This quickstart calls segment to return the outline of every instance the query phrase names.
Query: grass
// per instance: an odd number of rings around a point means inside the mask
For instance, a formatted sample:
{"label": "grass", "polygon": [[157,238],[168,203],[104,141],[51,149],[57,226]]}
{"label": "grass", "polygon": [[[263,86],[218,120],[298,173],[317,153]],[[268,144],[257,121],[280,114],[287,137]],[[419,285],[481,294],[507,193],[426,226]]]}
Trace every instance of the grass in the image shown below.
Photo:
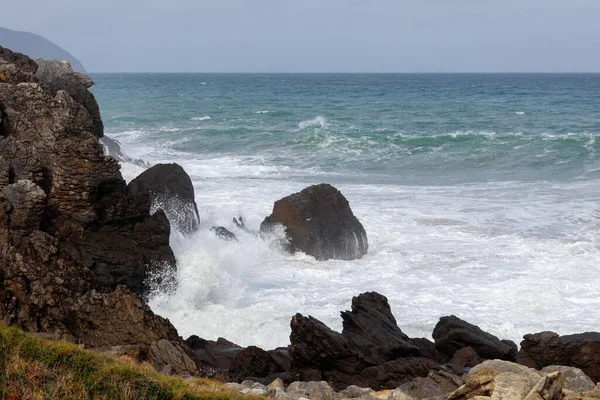
{"label": "grass", "polygon": [[34,338],[20,330],[0,324],[0,400],[65,399],[126,399],[239,400],[252,399],[213,380],[193,378],[189,380],[158,374],[149,364],[137,364],[130,359],[113,357],[84,350],[73,344],[60,341],[50,341]]}

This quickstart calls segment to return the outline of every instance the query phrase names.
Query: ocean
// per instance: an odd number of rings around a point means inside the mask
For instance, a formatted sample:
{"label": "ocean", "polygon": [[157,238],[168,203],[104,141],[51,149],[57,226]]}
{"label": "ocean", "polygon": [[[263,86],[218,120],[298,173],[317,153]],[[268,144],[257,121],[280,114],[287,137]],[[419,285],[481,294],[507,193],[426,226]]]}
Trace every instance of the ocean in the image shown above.
{"label": "ocean", "polygon": [[[155,312],[170,319],[183,337],[195,334],[208,340],[223,337],[239,344],[272,348],[289,344],[290,319],[296,312],[316,317],[333,329],[341,330],[340,311],[349,309],[352,297],[369,290],[386,295],[401,329],[411,337],[429,337],[440,316],[456,315],[497,336],[519,342],[524,334],[550,330],[563,334],[598,330],[600,267],[600,74],[92,74],[107,136],[119,141],[127,155],[153,164],[175,162],[183,166],[192,178],[201,219],[201,230],[187,238],[173,231],[171,240],[178,262],[178,286],[175,292],[153,294],[150,305]],[[343,193],[368,234],[369,254],[357,261],[320,261],[303,254],[288,255],[272,243],[235,229],[232,217],[243,216],[249,228],[256,230],[278,199],[317,183],[331,183]],[[241,240],[236,243],[221,241],[209,231],[214,224],[233,230]],[[122,173],[128,181],[144,170],[139,165],[122,163]]]}

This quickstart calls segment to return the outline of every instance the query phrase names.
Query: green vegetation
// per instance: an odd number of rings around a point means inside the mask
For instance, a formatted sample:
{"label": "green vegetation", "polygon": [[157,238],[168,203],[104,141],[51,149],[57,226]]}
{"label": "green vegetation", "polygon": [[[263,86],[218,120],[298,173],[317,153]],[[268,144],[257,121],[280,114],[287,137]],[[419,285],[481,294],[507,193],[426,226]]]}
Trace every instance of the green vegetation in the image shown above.
{"label": "green vegetation", "polygon": [[159,374],[148,364],[138,364],[127,358],[115,358],[85,350],[73,344],[60,341],[50,341],[34,338],[18,329],[0,325],[0,399],[12,400],[23,399],[187,399],[243,400],[248,397],[215,381],[204,379],[194,379],[186,380]]}

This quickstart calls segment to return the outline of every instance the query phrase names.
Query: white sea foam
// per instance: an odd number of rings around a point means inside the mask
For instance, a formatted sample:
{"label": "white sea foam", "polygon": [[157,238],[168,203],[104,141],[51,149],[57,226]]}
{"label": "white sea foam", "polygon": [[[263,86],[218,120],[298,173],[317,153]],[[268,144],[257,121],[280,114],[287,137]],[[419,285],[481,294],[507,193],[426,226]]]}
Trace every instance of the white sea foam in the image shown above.
{"label": "white sea foam", "polygon": [[524,115],[525,113],[526,112],[522,112],[518,111],[520,112],[515,112],[516,115]]}
{"label": "white sea foam", "polygon": [[[201,230],[187,239],[173,232],[172,244],[178,260],[179,288],[173,295],[158,295],[150,302],[152,309],[172,321],[182,336],[195,334],[208,339],[223,337],[243,345],[255,344],[268,348],[289,344],[289,320],[297,312],[316,317],[334,329],[341,330],[339,311],[349,309],[352,297],[362,292],[375,290],[387,296],[400,327],[412,337],[429,336],[440,316],[454,314],[500,337],[520,341],[523,334],[552,329],[562,334],[597,330],[597,288],[600,284],[596,268],[600,263],[597,181],[481,183],[449,186],[414,186],[363,184],[338,182],[336,176],[320,176],[314,183],[299,179],[306,172],[275,166],[265,159],[225,155],[206,157],[174,152],[168,148],[156,148],[128,133],[118,137],[128,154],[155,162],[178,162],[188,171],[194,183],[201,217]],[[275,200],[322,180],[332,183],[344,193],[368,234],[370,253],[361,260],[319,262],[305,254],[287,255],[272,242],[235,229],[231,219],[242,214],[249,229],[258,230],[261,222],[271,211]],[[234,243],[218,240],[208,229],[215,225],[225,226],[236,233],[241,241]],[[124,164],[124,176],[129,179],[141,172],[139,167]]]}
{"label": "white sea foam", "polygon": [[264,114],[269,113],[269,111],[265,110],[263,111],[256,111],[255,114]]}
{"label": "white sea foam", "polygon": [[316,118],[309,120],[303,121],[298,124],[299,129],[305,129],[309,127],[313,127],[317,126],[321,128],[327,126],[327,122],[325,118],[321,116],[317,116]]}
{"label": "white sea foam", "polygon": [[190,119],[196,121],[202,121],[209,120],[213,119],[209,116],[204,116],[202,117],[194,117]]}

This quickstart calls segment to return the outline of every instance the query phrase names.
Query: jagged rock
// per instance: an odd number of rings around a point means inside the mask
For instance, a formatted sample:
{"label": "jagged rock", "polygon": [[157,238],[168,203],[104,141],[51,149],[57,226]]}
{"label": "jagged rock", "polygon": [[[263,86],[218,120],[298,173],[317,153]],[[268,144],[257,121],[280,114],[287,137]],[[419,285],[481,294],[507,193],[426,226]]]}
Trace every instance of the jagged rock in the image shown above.
{"label": "jagged rock", "polygon": [[190,178],[183,168],[177,164],[159,164],[152,167],[145,171],[129,183],[128,188],[133,195],[149,194],[151,197],[153,210],[162,209],[167,216],[173,228],[178,230],[183,233],[189,234],[197,230],[199,225],[199,216],[195,200],[193,184]]}
{"label": "jagged rock", "polygon": [[169,244],[169,224],[162,211],[151,216],[149,196],[133,196],[127,189],[115,159],[103,155],[88,100],[94,98],[87,90],[92,80],[73,73],[64,65],[40,62],[40,66],[26,57],[0,47],[0,71],[4,77],[0,85],[0,299],[0,320],[34,333],[73,341],[92,349],[117,351],[115,346],[136,348],[139,359],[151,362],[155,367],[189,375],[198,373],[196,365],[187,354],[188,350],[169,321],[154,314],[134,292],[142,295],[149,273],[158,273],[165,263],[175,263]]}
{"label": "jagged rock", "polygon": [[290,371],[292,367],[293,360],[290,351],[289,347],[281,347],[268,351],[274,361],[278,364],[281,371]]}
{"label": "jagged rock", "polygon": [[564,389],[571,390],[577,392],[584,392],[593,390],[595,388],[595,384],[581,369],[573,367],[555,365],[544,367],[541,371],[545,373],[550,373],[559,371],[563,373],[565,378],[563,386]]}
{"label": "jagged rock", "polygon": [[406,382],[416,377],[426,377],[430,371],[440,367],[437,363],[427,358],[415,357],[407,357],[394,360],[378,365],[369,367],[362,370],[360,374],[361,382],[374,389],[385,388],[390,389],[395,388]]}
{"label": "jagged rock", "polygon": [[59,90],[64,90],[78,103],[82,105],[89,113],[93,121],[93,133],[99,138],[103,136],[104,130],[102,119],[101,119],[99,107],[93,94],[87,90],[94,84],[88,76],[78,72],[74,72],[69,63],[65,61],[58,61],[54,60],[50,61],[40,59],[36,60],[38,67],[35,73],[37,78],[49,87],[55,96]]}
{"label": "jagged rock", "polygon": [[209,341],[201,339],[196,336],[192,336],[185,340],[186,345],[191,349],[193,358],[205,376],[212,376],[219,372],[229,371],[232,366],[233,362],[239,353],[243,351],[243,348],[220,337],[217,341]]}
{"label": "jagged rock", "polygon": [[360,294],[352,299],[352,311],[342,312],[343,326],[342,335],[347,339],[352,353],[369,364],[378,365],[391,360],[403,357],[420,355],[420,350],[407,335],[400,330],[392,313],[386,297],[374,292]]}
{"label": "jagged rock", "polygon": [[574,366],[581,369],[586,375],[596,382],[600,381],[600,333],[595,332],[561,336],[553,332],[543,332],[541,333],[526,335],[521,343],[521,349],[518,356],[518,362],[525,365],[539,369],[551,365],[557,365]]}
{"label": "jagged rock", "polygon": [[312,317],[305,317],[300,314],[296,314],[291,321],[291,333],[290,337],[291,345],[291,354],[295,367],[308,367],[315,366],[321,369],[327,369],[333,367],[336,361],[348,356],[349,352],[347,340],[339,333],[332,330],[320,321]]}
{"label": "jagged rock", "polygon": [[238,353],[232,363],[229,371],[232,376],[240,378],[251,377],[261,378],[266,377],[275,372],[281,371],[279,366],[268,352],[255,346],[249,346]]}
{"label": "jagged rock", "polygon": [[472,347],[478,355],[485,359],[500,359],[510,361],[516,361],[517,349],[516,345],[509,341],[502,341],[496,337],[490,334],[485,332],[478,327],[460,319],[454,316],[442,317],[434,329],[432,335],[438,348],[452,358],[455,352],[465,347]]}
{"label": "jagged rock", "polygon": [[[63,259],[82,264],[94,272],[99,285],[114,288],[119,284],[125,284],[141,295],[145,289],[143,282],[150,272],[154,273],[168,266],[172,268],[175,260],[168,243],[169,227],[160,216],[151,218],[149,199],[139,199],[126,193],[126,185],[119,172],[119,165],[114,159],[104,156],[98,139],[94,134],[94,123],[89,111],[58,85],[67,80],[79,90],[85,90],[90,81],[83,82],[80,76],[66,73],[55,80],[51,72],[40,74],[52,81],[56,88],[52,89],[41,79],[33,75],[40,68],[25,56],[13,54],[6,58],[19,60],[7,65],[14,67],[25,65],[29,67],[20,71],[22,80],[0,85],[0,112],[2,119],[0,130],[0,189],[22,180],[29,180],[42,189],[46,196],[40,229],[58,239],[58,248]],[[122,251],[113,250],[114,243],[120,244]]]}
{"label": "jagged rock", "polygon": [[272,214],[266,218],[261,225],[261,232],[271,231],[273,224],[282,224],[290,241],[288,249],[292,252],[301,251],[314,257],[319,260],[338,259],[349,260],[358,259],[367,253],[368,245],[366,233],[362,225],[354,215],[345,197],[333,186],[326,184],[315,185],[277,201],[274,206]]}
{"label": "jagged rock", "polygon": [[432,341],[426,338],[411,338],[412,342],[418,347],[422,356],[429,358],[441,364],[447,363],[451,359],[448,355],[438,349]]}

